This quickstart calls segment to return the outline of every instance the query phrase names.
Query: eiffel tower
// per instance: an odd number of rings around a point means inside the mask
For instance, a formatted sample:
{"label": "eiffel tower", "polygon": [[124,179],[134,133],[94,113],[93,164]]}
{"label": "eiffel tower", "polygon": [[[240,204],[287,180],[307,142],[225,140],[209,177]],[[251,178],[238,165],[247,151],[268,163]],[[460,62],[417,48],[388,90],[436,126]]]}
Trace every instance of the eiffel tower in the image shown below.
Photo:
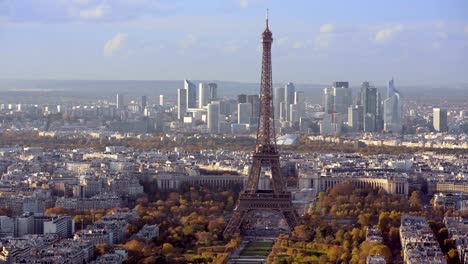
{"label": "eiffel tower", "polygon": [[[269,29],[268,20],[268,12],[267,10],[266,24],[266,28],[262,34],[261,39],[263,48],[260,99],[260,111],[258,128],[257,133],[256,147],[253,156],[253,164],[248,179],[247,187],[245,191],[241,193],[237,205],[231,218],[223,234],[226,236],[240,234],[243,223],[252,217],[255,212],[264,211],[274,212],[282,216],[285,220],[291,231],[299,224],[299,216],[293,206],[291,193],[287,189],[285,181],[281,175],[280,166],[279,155],[276,144],[276,136],[274,124],[272,93],[272,72],[271,59],[272,33]],[[271,170],[271,190],[258,190],[258,184],[262,169],[269,169]]]}

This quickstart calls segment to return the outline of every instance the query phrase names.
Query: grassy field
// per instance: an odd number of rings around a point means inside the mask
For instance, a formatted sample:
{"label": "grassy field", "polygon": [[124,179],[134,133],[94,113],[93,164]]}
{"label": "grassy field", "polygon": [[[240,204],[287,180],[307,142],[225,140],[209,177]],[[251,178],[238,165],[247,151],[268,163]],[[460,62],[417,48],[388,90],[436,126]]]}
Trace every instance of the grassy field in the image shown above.
{"label": "grassy field", "polygon": [[242,251],[239,256],[266,256],[269,254],[274,243],[272,242],[250,242]]}

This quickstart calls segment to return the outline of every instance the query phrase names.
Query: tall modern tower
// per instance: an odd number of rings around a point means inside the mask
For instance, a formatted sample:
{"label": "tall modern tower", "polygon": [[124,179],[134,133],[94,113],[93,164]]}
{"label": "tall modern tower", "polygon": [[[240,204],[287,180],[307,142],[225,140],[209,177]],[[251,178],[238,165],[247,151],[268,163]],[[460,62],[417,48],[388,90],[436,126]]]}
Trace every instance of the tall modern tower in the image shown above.
{"label": "tall modern tower", "polygon": [[218,87],[216,83],[208,83],[209,91],[209,99],[211,101],[209,102],[218,100]]}
{"label": "tall modern tower", "polygon": [[178,96],[177,100],[178,112],[178,119],[183,122],[183,120],[186,114],[187,110],[187,90],[185,89],[178,89]]}
{"label": "tall modern tower", "polygon": [[440,132],[444,132],[448,131],[447,116],[447,110],[445,109],[437,108],[433,108],[433,126],[435,131]]}
{"label": "tall modern tower", "polygon": [[363,125],[364,131],[369,132],[375,132],[377,129],[377,119],[376,121],[378,111],[377,106],[378,108],[378,92],[376,87],[370,86],[369,82],[363,82],[361,85],[361,101],[363,108]]}
{"label": "tall modern tower", "polygon": [[[267,15],[266,24],[266,28],[262,35],[261,41],[263,46],[261,78],[259,123],[257,131],[257,138],[255,151],[252,156],[253,161],[245,191],[240,194],[239,200],[234,212],[224,232],[224,235],[231,235],[242,233],[248,228],[250,220],[255,219],[255,213],[266,211],[274,212],[282,216],[291,230],[299,223],[299,217],[292,203],[292,195],[287,189],[286,184],[281,174],[279,156],[276,144],[276,136],[274,122],[272,91],[272,70],[271,59],[272,33],[269,29]],[[259,181],[262,171],[265,172],[265,168],[271,172],[271,190],[259,190]]]}
{"label": "tall modern tower", "polygon": [[123,109],[124,107],[124,98],[122,94],[118,93],[116,96],[116,105],[117,109]]}
{"label": "tall modern tower", "polygon": [[401,97],[400,93],[396,90],[394,86],[394,82],[393,78],[389,81],[388,86],[387,95],[388,97],[384,100],[383,105],[384,110],[383,111],[384,130],[389,131],[396,133],[400,133],[402,130],[402,106]]}
{"label": "tall modern tower", "polygon": [[284,113],[281,113],[281,104],[284,102],[285,98],[285,91],[284,87],[279,87],[274,89],[274,93],[273,97],[274,101],[274,115],[276,119],[278,119],[283,116],[284,116]]}
{"label": "tall modern tower", "polygon": [[160,95],[159,98],[159,105],[163,107],[165,104],[164,95]]}
{"label": "tall modern tower", "polygon": [[184,80],[184,88],[186,91],[187,96],[186,97],[186,104],[187,108],[197,108],[197,98],[196,85],[191,82],[187,80]]}
{"label": "tall modern tower", "polygon": [[247,95],[247,103],[250,103],[252,106],[252,116],[254,117],[255,121],[256,119],[259,115],[260,107],[260,99],[259,95]]}
{"label": "tall modern tower", "polygon": [[286,106],[285,104],[285,109],[286,113],[285,114],[287,121],[290,121],[290,105],[295,103],[294,102],[295,87],[293,83],[290,82],[286,84],[284,88],[285,90],[285,94],[284,99]]}
{"label": "tall modern tower", "polygon": [[147,106],[147,96],[142,96],[141,99],[141,109],[142,113]]}
{"label": "tall modern tower", "polygon": [[250,124],[250,122],[252,114],[252,105],[249,103],[239,103],[238,106],[238,124]]}
{"label": "tall modern tower", "polygon": [[202,107],[209,105],[207,104],[211,102],[210,99],[210,93],[208,85],[204,83],[199,83],[198,90],[198,94],[199,98],[198,103],[198,108],[204,108]]}
{"label": "tall modern tower", "polygon": [[220,106],[219,102],[212,102],[207,105],[207,126],[209,130],[210,133],[219,133],[219,130]]}

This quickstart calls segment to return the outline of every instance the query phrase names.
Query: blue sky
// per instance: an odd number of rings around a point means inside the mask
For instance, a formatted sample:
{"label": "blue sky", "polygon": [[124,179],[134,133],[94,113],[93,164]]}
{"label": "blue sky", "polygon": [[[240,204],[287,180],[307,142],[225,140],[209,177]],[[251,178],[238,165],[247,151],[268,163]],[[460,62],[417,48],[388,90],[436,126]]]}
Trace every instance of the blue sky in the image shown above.
{"label": "blue sky", "polygon": [[299,83],[330,83],[334,80],[348,80],[355,84],[367,79],[379,85],[394,76],[397,83],[430,85],[468,83],[468,1],[464,0],[340,0],[289,0],[39,0],[0,0],[0,79],[124,79],[163,80],[183,78],[258,82],[261,59],[259,38],[264,26],[265,9],[270,8],[270,27],[273,33],[273,74],[275,82],[293,81]]}

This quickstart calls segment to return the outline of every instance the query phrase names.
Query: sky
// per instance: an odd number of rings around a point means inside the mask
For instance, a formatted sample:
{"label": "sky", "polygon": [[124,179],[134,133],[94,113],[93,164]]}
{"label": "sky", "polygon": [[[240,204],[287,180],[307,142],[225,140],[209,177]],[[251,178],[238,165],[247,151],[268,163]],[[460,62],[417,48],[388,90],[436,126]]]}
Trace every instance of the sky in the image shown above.
{"label": "sky", "polygon": [[272,53],[274,82],[286,82],[328,84],[335,80],[346,80],[355,85],[366,79],[376,84],[385,83],[394,76],[396,83],[411,85],[432,85],[468,83],[468,1],[464,0],[287,0],[56,0],[0,0],[0,79],[147,80],[176,80],[185,79],[260,82],[261,52],[260,35],[264,28],[266,8],[270,10],[270,27],[274,39]]}

